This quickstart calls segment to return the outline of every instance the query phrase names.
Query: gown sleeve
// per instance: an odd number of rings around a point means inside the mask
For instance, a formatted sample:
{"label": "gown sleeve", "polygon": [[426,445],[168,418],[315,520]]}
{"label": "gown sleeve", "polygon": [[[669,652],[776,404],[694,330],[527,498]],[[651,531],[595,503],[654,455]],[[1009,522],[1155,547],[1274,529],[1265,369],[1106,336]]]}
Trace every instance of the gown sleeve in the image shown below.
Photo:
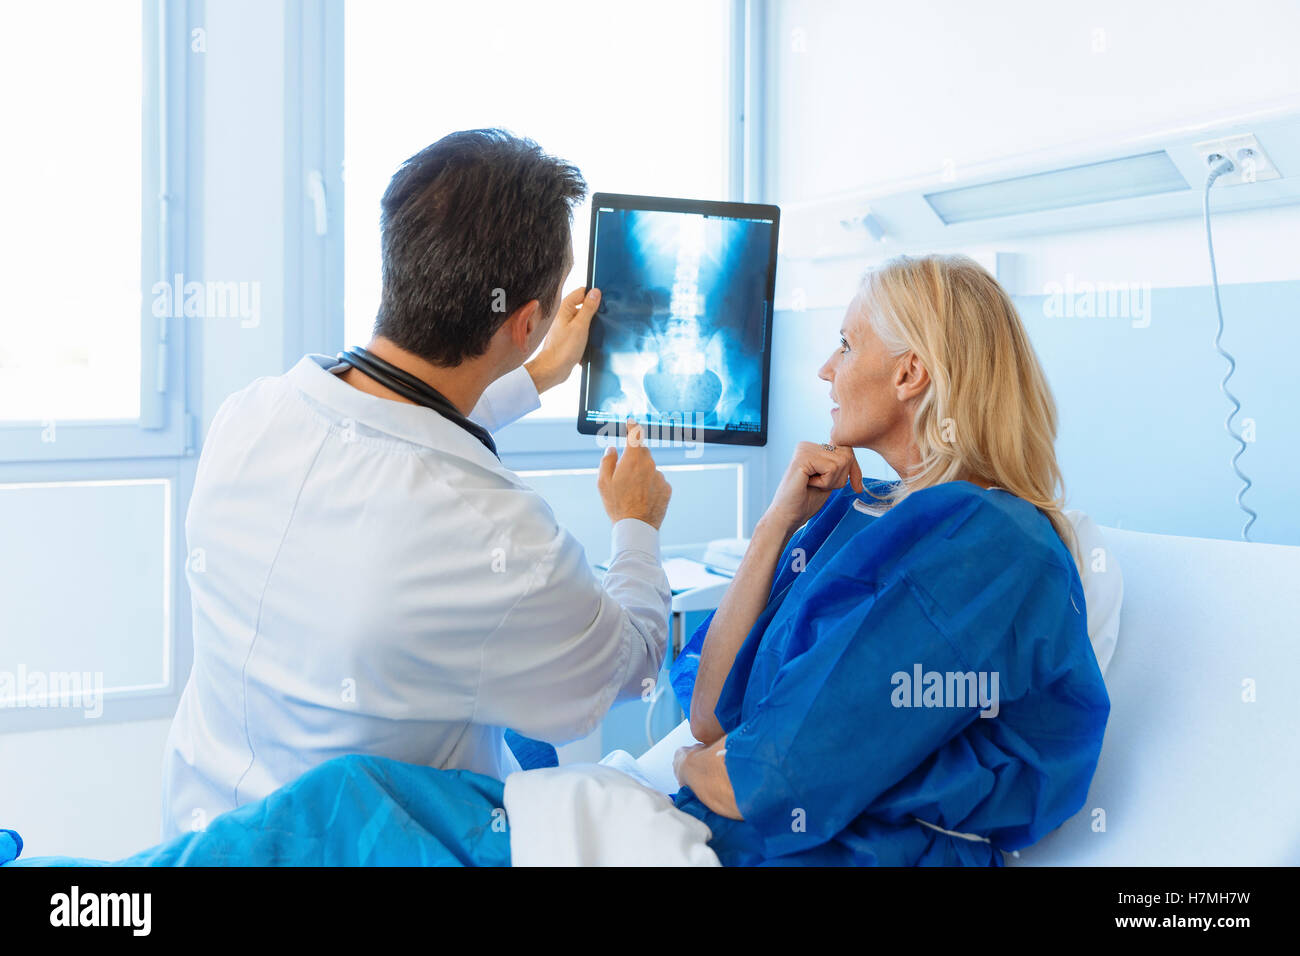
{"label": "gown sleeve", "polygon": [[[793,629],[799,651],[783,663],[765,696],[719,715],[728,734],[725,761],[744,821],[761,833],[768,858],[801,852],[827,842],[922,767],[960,789],[993,776],[983,764],[1012,762],[1001,750],[961,742],[989,736],[978,724],[1006,723],[1008,702],[1041,698],[1040,667],[1051,664],[1067,671],[1087,642],[1081,599],[1074,598],[1063,550],[1027,536],[1006,511],[984,496],[938,487],[913,494],[894,508],[889,521],[858,535],[798,595],[798,601],[770,624],[778,632],[766,636],[780,646],[783,629]],[[913,687],[918,673],[985,675],[988,687],[997,674],[1000,716],[982,717],[980,700],[925,707],[924,687]],[[1044,617],[1024,613],[1042,600],[1056,611]],[[953,753],[964,754],[960,766],[943,763]],[[723,700],[741,697],[729,685]],[[1034,777],[1031,753],[1025,772]]]}
{"label": "gown sleeve", "polygon": [[[851,504],[851,490],[847,485],[829,498],[820,510],[792,536],[777,565],[769,593],[768,604],[751,630],[760,634],[780,606],[779,600]],[[683,711],[689,715],[691,711],[691,700],[704,642],[715,614],[711,610],[672,663],[669,673],[670,684]],[[885,488],[889,483],[876,480],[871,482],[872,488]]]}
{"label": "gown sleeve", "polygon": [[[1083,807],[1099,757],[1110,706],[1102,676],[1076,608],[1084,608],[1083,589],[1076,574],[1071,581],[1047,571],[1027,596],[1013,622],[1013,636],[1042,635],[1017,656],[1013,649],[1003,655],[997,717],[972,721],[967,730],[928,755],[913,772],[875,801],[869,811],[879,820],[902,824],[921,819],[946,829],[985,836],[998,849],[1009,851],[1032,845]],[[1068,588],[1068,601],[1059,597]]]}

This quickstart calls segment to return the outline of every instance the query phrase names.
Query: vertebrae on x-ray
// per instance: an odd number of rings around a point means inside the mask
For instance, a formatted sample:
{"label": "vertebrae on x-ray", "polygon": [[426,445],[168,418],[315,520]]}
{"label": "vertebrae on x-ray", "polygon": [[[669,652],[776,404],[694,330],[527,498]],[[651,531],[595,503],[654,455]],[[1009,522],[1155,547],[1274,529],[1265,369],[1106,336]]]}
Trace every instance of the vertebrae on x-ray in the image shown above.
{"label": "vertebrae on x-ray", "polygon": [[719,364],[722,357],[720,343],[711,348],[701,332],[705,304],[699,285],[700,266],[705,244],[705,219],[695,216],[681,217],[668,321],[655,333],[653,347],[658,354],[657,368],[646,371],[642,381],[645,395],[656,411],[663,416],[682,416],[686,423],[709,416],[716,411],[723,391],[722,380],[717,371],[709,368],[706,353],[713,352],[714,364]]}
{"label": "vertebrae on x-ray", "polygon": [[659,371],[674,375],[695,375],[705,371],[702,339],[699,333],[699,316],[703,312],[699,287],[700,258],[703,251],[703,219],[692,216],[682,218],[670,305],[670,318],[660,337],[666,348],[661,354]]}

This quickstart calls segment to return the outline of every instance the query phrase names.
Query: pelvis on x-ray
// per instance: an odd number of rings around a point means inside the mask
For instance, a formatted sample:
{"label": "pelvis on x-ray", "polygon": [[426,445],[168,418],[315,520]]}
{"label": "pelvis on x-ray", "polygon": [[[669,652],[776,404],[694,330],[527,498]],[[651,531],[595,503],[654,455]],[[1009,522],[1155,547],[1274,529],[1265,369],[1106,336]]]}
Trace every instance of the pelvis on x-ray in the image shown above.
{"label": "pelvis on x-ray", "polygon": [[705,425],[731,421],[744,400],[754,374],[752,362],[737,354],[739,344],[727,328],[702,333],[698,326],[684,328],[666,317],[656,315],[652,321],[652,329],[638,337],[633,349],[610,352],[608,368],[618,378],[620,394],[608,397],[602,404],[602,410],[623,415],[655,415],[661,418],[680,418],[686,423]]}
{"label": "pelvis on x-ray", "polygon": [[660,416],[669,417],[679,412],[693,420],[701,416],[708,418],[716,409],[723,390],[721,380],[713,370],[705,369],[695,373],[675,372],[647,372],[643,379],[644,388],[648,399]]}

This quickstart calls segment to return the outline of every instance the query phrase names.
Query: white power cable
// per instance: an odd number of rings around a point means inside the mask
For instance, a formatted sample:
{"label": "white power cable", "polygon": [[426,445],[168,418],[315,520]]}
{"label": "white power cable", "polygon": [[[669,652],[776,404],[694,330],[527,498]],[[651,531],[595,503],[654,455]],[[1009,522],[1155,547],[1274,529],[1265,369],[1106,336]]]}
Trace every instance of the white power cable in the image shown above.
{"label": "white power cable", "polygon": [[1241,532],[1243,541],[1250,541],[1249,532],[1258,514],[1243,502],[1243,496],[1253,484],[1238,466],[1238,460],[1247,448],[1247,442],[1233,429],[1232,421],[1242,406],[1227,386],[1235,370],[1235,358],[1221,346],[1224,324],[1211,230],[1209,197],[1211,185],[1222,175],[1233,171],[1235,167],[1230,158],[1215,154],[1209,157],[1211,168],[1205,184],[1203,207],[1203,212],[1213,292],[1218,324],[1214,345],[1219,354],[1228,362],[1228,370],[1221,382],[1220,389],[1233,406],[1224,423],[1225,430],[1240,446],[1231,459],[1232,469],[1243,484],[1236,496],[1238,507],[1249,516]]}
{"label": "white power cable", "polygon": [[653,733],[653,720],[659,700],[665,695],[666,687],[666,682],[660,682],[651,693],[645,720],[645,729],[647,745],[653,747],[657,742]]}

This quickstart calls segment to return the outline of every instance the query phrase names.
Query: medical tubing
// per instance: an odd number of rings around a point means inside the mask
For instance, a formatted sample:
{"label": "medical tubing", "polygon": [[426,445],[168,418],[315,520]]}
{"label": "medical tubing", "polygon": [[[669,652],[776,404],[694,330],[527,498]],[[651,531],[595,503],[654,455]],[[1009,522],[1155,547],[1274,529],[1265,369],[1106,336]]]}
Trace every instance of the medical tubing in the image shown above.
{"label": "medical tubing", "polygon": [[1233,429],[1232,420],[1241,408],[1241,404],[1228,388],[1228,383],[1235,371],[1235,358],[1221,346],[1224,323],[1211,229],[1209,200],[1211,187],[1219,176],[1233,170],[1233,163],[1228,158],[1221,158],[1216,162],[1211,158],[1213,164],[1206,181],[1203,197],[1203,216],[1208,249],[1211,279],[1218,324],[1214,344],[1217,351],[1228,362],[1228,369],[1220,384],[1220,390],[1233,406],[1224,423],[1225,430],[1240,446],[1231,459],[1232,469],[1243,484],[1236,495],[1237,506],[1248,516],[1241,533],[1243,541],[1250,541],[1249,532],[1258,514],[1243,502],[1243,496],[1254,484],[1239,467],[1238,460],[1247,448],[1247,442]]}
{"label": "medical tubing", "polygon": [[651,693],[645,721],[645,732],[648,747],[653,747],[657,742],[653,733],[653,720],[659,700],[664,696],[667,687],[666,683],[660,683]]}

